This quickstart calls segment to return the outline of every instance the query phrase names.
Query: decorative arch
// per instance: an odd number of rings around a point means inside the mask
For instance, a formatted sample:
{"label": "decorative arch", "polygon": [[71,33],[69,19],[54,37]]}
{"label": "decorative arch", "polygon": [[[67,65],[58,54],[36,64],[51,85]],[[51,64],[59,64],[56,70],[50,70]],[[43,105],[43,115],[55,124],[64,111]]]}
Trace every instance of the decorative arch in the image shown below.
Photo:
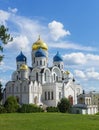
{"label": "decorative arch", "polygon": [[47,67],[44,71],[44,81],[48,83],[49,82],[51,81],[51,73],[49,69]]}
{"label": "decorative arch", "polygon": [[33,81],[39,81],[40,79],[39,80],[40,70],[38,68],[34,68],[36,69],[33,69],[30,75],[30,79]]}
{"label": "decorative arch", "polygon": [[61,81],[62,79],[62,77],[61,70],[56,66],[55,65],[52,69],[52,73],[54,81]]}

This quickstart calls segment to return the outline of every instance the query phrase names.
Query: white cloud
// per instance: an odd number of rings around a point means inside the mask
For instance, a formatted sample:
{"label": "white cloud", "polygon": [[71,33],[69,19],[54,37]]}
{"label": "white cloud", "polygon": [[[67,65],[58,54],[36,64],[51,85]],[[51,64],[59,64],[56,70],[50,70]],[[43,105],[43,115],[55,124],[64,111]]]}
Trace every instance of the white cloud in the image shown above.
{"label": "white cloud", "polygon": [[85,69],[85,71],[79,70],[74,70],[74,75],[78,78],[86,80],[90,80],[88,81],[93,80],[99,80],[99,72],[98,72],[93,68],[87,68],[89,69]]}
{"label": "white cloud", "polygon": [[19,10],[16,8],[10,8],[9,6],[8,10],[13,13],[15,13]]}
{"label": "white cloud", "polygon": [[79,70],[74,70],[74,72],[75,76],[80,78],[85,79],[86,77],[86,76],[83,71]]}
{"label": "white cloud", "polygon": [[87,54],[87,60],[99,61],[99,55]]}
{"label": "white cloud", "polygon": [[2,24],[6,25],[6,21],[9,19],[10,15],[8,12],[1,10],[0,11],[0,24]]}
{"label": "white cloud", "polygon": [[91,47],[87,46],[83,46],[79,44],[73,43],[69,41],[63,41],[59,42],[57,42],[53,43],[55,44],[51,43],[48,45],[55,48],[58,47],[56,48],[67,49],[77,50],[90,51],[95,51],[98,49]]}
{"label": "white cloud", "polygon": [[[14,70],[14,68],[11,66],[8,65],[8,63],[7,64],[3,62],[3,64],[0,65],[0,72],[4,73],[3,72],[9,71],[8,70]],[[1,73],[0,74],[1,74]]]}
{"label": "white cloud", "polygon": [[63,56],[65,63],[69,65],[69,64],[72,65],[77,65],[75,64],[80,65],[82,65],[86,63],[87,62],[84,54],[79,52],[80,53],[76,53],[66,54]]}
{"label": "white cloud", "polygon": [[70,35],[70,32],[69,31],[64,29],[64,25],[60,22],[58,22],[54,20],[55,21],[50,22],[48,25],[48,27],[50,31],[51,37],[54,38],[52,39],[56,41],[65,36]]}
{"label": "white cloud", "polygon": [[80,65],[87,66],[85,65],[90,66],[94,66],[92,65],[97,66],[95,65],[99,66],[99,55],[89,54],[85,54],[81,52],[79,52],[75,53],[65,54],[63,57],[66,64],[71,65]]}
{"label": "white cloud", "polygon": [[22,35],[15,37],[14,38],[13,42],[11,42],[5,47],[9,48],[13,48],[15,50],[16,49],[17,50],[21,50],[21,49],[25,51],[23,52],[29,52],[30,51],[30,47],[28,38],[26,36]]}
{"label": "white cloud", "polygon": [[92,68],[87,70],[86,71],[86,75],[88,78],[89,79],[99,80],[99,72],[96,72],[94,68]]}
{"label": "white cloud", "polygon": [[6,81],[6,80],[0,78],[0,81],[2,85],[7,82]]}

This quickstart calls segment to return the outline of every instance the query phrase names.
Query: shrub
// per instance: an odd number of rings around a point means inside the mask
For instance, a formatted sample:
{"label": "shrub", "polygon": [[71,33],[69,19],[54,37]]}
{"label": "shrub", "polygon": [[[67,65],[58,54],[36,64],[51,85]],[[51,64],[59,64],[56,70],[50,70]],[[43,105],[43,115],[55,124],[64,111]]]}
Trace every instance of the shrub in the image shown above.
{"label": "shrub", "polygon": [[0,113],[6,113],[6,110],[4,106],[2,105],[0,105]]}
{"label": "shrub", "polygon": [[99,112],[97,112],[96,115],[99,115]]}
{"label": "shrub", "polygon": [[12,96],[10,96],[10,98],[9,96],[5,102],[4,106],[7,112],[9,113],[16,112],[18,110],[19,106],[17,102],[17,101],[16,97]]}
{"label": "shrub", "polygon": [[22,113],[26,113],[39,112],[43,112],[43,109],[42,108],[37,106],[33,104],[23,104],[18,110],[18,112]]}
{"label": "shrub", "polygon": [[57,107],[53,107],[51,106],[46,108],[47,112],[58,112],[58,108]]}
{"label": "shrub", "polygon": [[57,106],[60,112],[64,113],[69,112],[70,112],[71,106],[70,101],[66,98],[62,98],[60,102],[59,102]]}

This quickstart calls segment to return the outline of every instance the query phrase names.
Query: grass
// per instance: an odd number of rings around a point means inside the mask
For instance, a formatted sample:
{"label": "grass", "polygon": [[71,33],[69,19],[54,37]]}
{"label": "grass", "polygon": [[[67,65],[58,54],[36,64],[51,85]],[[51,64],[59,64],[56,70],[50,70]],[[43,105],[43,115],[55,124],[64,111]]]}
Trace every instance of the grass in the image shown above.
{"label": "grass", "polygon": [[9,114],[0,114],[0,130],[99,130],[99,116],[97,115],[80,115],[70,114],[54,113],[28,113],[24,114],[16,113],[13,113]]}

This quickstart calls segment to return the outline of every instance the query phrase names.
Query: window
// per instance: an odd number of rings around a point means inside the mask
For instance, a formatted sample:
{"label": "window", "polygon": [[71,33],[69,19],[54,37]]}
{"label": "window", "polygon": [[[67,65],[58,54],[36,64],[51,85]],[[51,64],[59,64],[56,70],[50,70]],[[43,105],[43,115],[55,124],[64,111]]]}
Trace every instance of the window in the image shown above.
{"label": "window", "polygon": [[34,58],[34,64],[35,62],[35,56]]}
{"label": "window", "polygon": [[44,60],[44,64],[45,66],[45,62]]}
{"label": "window", "polygon": [[54,74],[54,82],[56,77],[55,74],[54,72]]}
{"label": "window", "polygon": [[48,100],[50,100],[50,92],[48,92]]}
{"label": "window", "polygon": [[46,80],[46,71],[45,73],[45,82]]}
{"label": "window", "polygon": [[37,60],[37,64],[38,66],[38,62]]}
{"label": "window", "polygon": [[58,66],[60,69],[60,64]]}
{"label": "window", "polygon": [[16,92],[18,92],[18,86],[16,86]]}
{"label": "window", "polygon": [[24,86],[24,92],[26,92],[26,86]]}
{"label": "window", "polygon": [[47,100],[47,92],[45,92],[45,100]]}
{"label": "window", "polygon": [[36,71],[36,79],[38,82],[38,73]]}
{"label": "window", "polygon": [[42,65],[42,60],[40,60],[40,65]]}
{"label": "window", "polygon": [[9,92],[11,92],[11,87],[9,87]]}
{"label": "window", "polygon": [[58,81],[58,76],[56,76],[56,81]]}
{"label": "window", "polygon": [[51,93],[51,99],[53,100],[54,99],[53,96],[53,90]]}
{"label": "window", "polygon": [[61,99],[61,92],[59,92],[59,99]]}

